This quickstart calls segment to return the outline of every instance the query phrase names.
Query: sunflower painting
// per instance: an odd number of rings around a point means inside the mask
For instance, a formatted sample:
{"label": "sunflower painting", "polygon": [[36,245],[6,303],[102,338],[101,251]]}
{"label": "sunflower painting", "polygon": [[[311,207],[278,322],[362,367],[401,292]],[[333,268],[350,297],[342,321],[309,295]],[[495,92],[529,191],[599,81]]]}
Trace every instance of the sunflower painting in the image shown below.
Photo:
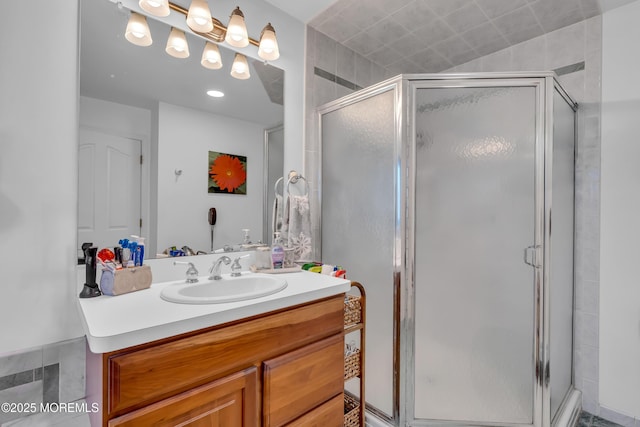
{"label": "sunflower painting", "polygon": [[216,152],[209,151],[209,163],[208,193],[216,193],[239,194],[246,195],[246,179],[247,157]]}

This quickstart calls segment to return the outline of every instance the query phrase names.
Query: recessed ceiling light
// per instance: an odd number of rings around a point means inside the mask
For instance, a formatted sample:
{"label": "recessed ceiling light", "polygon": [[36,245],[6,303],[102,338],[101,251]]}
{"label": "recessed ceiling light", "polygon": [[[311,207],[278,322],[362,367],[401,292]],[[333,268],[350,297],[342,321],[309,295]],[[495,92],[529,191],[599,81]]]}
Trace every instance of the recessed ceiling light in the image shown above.
{"label": "recessed ceiling light", "polygon": [[216,90],[209,90],[208,92],[207,90],[207,95],[217,98],[225,96],[224,95],[224,93],[220,91]]}

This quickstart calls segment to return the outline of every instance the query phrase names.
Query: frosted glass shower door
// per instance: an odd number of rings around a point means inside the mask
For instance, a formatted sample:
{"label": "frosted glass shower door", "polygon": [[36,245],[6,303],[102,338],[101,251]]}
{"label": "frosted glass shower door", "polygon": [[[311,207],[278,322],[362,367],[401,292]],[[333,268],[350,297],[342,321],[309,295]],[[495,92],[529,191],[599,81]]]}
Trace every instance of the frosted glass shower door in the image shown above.
{"label": "frosted glass shower door", "polygon": [[387,90],[381,93],[373,93],[354,103],[338,106],[321,116],[322,152],[322,262],[334,265],[338,264],[346,268],[348,278],[362,283],[367,291],[366,382],[366,402],[391,417],[393,413],[394,394],[394,245],[396,230],[396,188],[397,164],[394,160],[396,151],[396,90]]}
{"label": "frosted glass shower door", "polygon": [[536,184],[537,86],[506,87],[418,87],[415,94],[416,157],[415,162],[415,362],[415,418],[469,422],[529,424],[533,422],[535,269],[523,261],[524,249],[536,244]]}

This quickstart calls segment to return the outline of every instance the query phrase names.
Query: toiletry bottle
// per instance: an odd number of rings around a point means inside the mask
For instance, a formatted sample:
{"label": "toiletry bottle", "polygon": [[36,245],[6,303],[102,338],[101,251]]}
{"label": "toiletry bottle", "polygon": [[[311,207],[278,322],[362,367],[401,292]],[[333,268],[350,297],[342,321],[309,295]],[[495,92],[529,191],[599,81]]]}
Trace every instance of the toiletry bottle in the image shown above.
{"label": "toiletry bottle", "polygon": [[144,244],[145,238],[135,235],[131,235],[132,239],[137,243],[134,254],[134,266],[142,266],[144,261],[144,248],[145,250]]}
{"label": "toiletry bottle", "polygon": [[138,243],[131,241],[129,243],[129,257],[127,262],[126,265],[127,269],[135,266],[135,261],[134,263],[137,244]]}
{"label": "toiletry bottle", "polygon": [[136,258],[137,264],[135,265],[142,266],[144,262],[145,250],[145,238],[143,237],[138,237],[137,256]]}
{"label": "toiletry bottle", "polygon": [[283,268],[284,258],[285,255],[283,246],[282,245],[279,232],[275,232],[274,235],[275,235],[271,250],[271,254],[272,268],[277,269]]}
{"label": "toiletry bottle", "polygon": [[127,239],[121,239],[120,238],[119,243],[120,244],[122,249],[121,258],[121,264],[122,268],[126,268],[128,266],[128,262],[131,256],[129,245],[129,240]]}

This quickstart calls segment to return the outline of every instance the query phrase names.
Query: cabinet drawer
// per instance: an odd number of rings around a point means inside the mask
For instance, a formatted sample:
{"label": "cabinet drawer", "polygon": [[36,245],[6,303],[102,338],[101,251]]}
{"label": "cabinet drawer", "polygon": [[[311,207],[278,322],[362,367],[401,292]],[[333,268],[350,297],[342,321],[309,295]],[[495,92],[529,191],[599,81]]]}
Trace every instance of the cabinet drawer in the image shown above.
{"label": "cabinet drawer", "polygon": [[218,328],[140,349],[117,352],[106,356],[109,377],[108,410],[110,417],[119,415],[131,409],[136,409],[221,377],[227,374],[259,363],[264,360],[322,339],[343,330],[343,295],[341,295],[315,303],[260,317],[240,323]]}
{"label": "cabinet drawer", "polygon": [[339,334],[270,360],[264,362],[263,366],[264,378],[264,395],[263,414],[265,427],[275,427],[282,426],[306,413],[337,395],[343,393],[343,374],[344,352],[343,335]]}
{"label": "cabinet drawer", "polygon": [[341,393],[319,407],[314,409],[296,420],[286,425],[286,427],[343,427],[344,419],[344,395]]}
{"label": "cabinet drawer", "polygon": [[189,425],[203,427],[258,427],[258,412],[257,401],[258,397],[257,376],[257,369],[253,367],[245,370],[145,407],[109,421],[108,427],[132,427],[145,426],[164,427],[185,426]]}

